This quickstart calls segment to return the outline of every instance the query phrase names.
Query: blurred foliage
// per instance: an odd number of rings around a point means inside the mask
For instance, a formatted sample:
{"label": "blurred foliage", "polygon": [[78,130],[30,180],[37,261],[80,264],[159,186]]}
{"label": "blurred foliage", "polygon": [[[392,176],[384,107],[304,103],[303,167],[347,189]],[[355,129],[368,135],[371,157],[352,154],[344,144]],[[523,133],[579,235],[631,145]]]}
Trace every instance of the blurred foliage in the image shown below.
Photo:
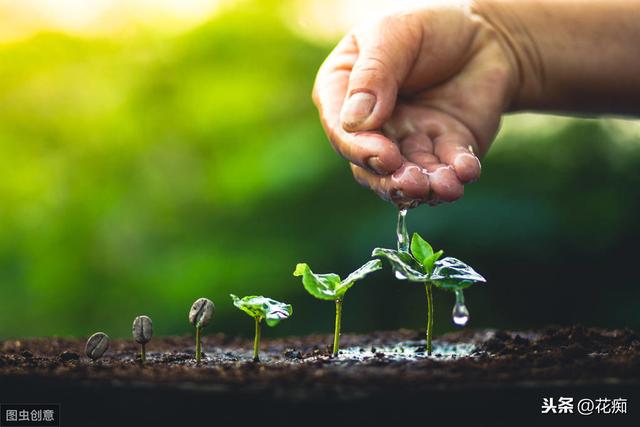
{"label": "blurred foliage", "polygon": [[[86,335],[100,329],[114,336],[128,336],[132,319],[139,314],[151,315],[158,335],[191,333],[186,313],[196,297],[207,296],[218,305],[210,332],[252,334],[244,317],[234,310],[227,294],[262,294],[294,304],[295,315],[272,335],[331,332],[333,317],[322,302],[309,297],[292,273],[297,262],[310,262],[318,272],[348,273],[366,261],[373,246],[394,247],[395,209],[353,182],[346,164],[327,144],[309,97],[316,69],[331,48],[304,40],[283,23],[274,2],[249,2],[216,16],[205,25],[180,36],[144,34],[103,39],[85,39],[50,33],[0,47],[0,337],[36,335]],[[408,225],[448,254],[470,261],[489,281],[466,294],[474,327],[531,327],[551,323],[579,322],[618,327],[640,327],[636,306],[640,293],[633,271],[637,255],[640,170],[637,124],[573,119],[557,120],[528,116],[508,118],[504,131],[484,163],[483,176],[459,203],[410,211]],[[423,326],[426,310],[421,289],[394,280],[389,269],[374,274],[347,296],[344,332]],[[454,299],[435,297],[437,334],[452,328],[449,318]],[[389,300],[397,301],[393,312],[387,309]]]}

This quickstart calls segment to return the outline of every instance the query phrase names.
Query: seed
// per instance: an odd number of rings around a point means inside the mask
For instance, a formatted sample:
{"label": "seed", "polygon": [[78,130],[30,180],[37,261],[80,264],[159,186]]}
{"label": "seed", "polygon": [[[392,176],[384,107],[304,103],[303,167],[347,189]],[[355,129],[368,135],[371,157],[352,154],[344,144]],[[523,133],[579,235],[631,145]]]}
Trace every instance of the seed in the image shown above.
{"label": "seed", "polygon": [[145,315],[141,315],[136,317],[133,322],[132,329],[132,334],[135,341],[140,344],[144,344],[150,341],[152,337],[153,333],[153,326],[152,321],[149,317]]}
{"label": "seed", "polygon": [[90,337],[87,341],[85,349],[85,352],[88,357],[94,360],[99,359],[106,352],[109,347],[110,341],[108,335],[102,332],[97,332]]}
{"label": "seed", "polygon": [[194,302],[190,310],[189,315],[189,320],[191,324],[198,328],[205,327],[209,323],[211,319],[215,309],[214,305],[212,301],[206,298],[200,298]]}

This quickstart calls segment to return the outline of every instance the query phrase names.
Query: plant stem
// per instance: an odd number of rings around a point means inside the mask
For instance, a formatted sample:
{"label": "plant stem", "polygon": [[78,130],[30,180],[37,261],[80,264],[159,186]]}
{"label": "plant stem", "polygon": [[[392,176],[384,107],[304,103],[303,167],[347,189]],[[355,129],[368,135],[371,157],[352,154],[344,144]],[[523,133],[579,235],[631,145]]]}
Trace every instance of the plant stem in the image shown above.
{"label": "plant stem", "polygon": [[432,288],[432,283],[428,282],[425,284],[427,300],[428,310],[427,316],[426,339],[426,350],[429,357],[432,353],[432,339],[433,317],[433,311]]}
{"label": "plant stem", "polygon": [[340,340],[341,319],[342,309],[342,300],[337,298],[335,302],[336,304],[336,311],[335,324],[334,337],[332,357],[336,357],[338,355]]}
{"label": "plant stem", "polygon": [[200,327],[196,327],[196,363],[200,365],[201,359],[201,338],[200,333],[201,329]]}
{"label": "plant stem", "polygon": [[254,362],[259,362],[259,351],[261,335],[261,325],[260,320],[257,316],[255,319],[255,334],[254,341],[253,358]]}
{"label": "plant stem", "polygon": [[146,360],[146,354],[145,343],[141,344],[141,363],[143,366]]}

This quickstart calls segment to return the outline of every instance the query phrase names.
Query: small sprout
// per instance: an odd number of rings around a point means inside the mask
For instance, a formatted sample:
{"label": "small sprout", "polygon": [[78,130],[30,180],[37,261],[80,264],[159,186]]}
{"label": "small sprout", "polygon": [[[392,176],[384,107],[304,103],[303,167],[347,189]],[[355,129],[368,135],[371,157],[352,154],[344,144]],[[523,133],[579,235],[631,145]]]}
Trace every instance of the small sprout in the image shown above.
{"label": "small sprout", "polygon": [[268,326],[274,327],[282,320],[289,318],[293,312],[292,306],[263,296],[247,296],[240,298],[231,294],[234,306],[243,311],[255,319],[255,330],[253,356],[255,362],[259,362],[259,352],[261,333],[261,322],[264,318]]}
{"label": "small sprout", "polygon": [[196,329],[196,362],[198,365],[201,361],[202,344],[201,346],[201,329],[209,323],[215,310],[215,307],[212,301],[206,298],[200,298],[194,302],[189,313],[189,321]]}
{"label": "small sprout", "polygon": [[295,276],[302,276],[302,283],[306,290],[313,296],[319,299],[326,300],[335,301],[336,309],[334,336],[332,356],[338,355],[341,324],[342,304],[346,293],[357,281],[362,279],[369,274],[382,268],[382,264],[380,260],[371,260],[343,280],[336,274],[314,274],[306,263],[298,263],[293,274]]}
{"label": "small sprout", "polygon": [[88,338],[85,348],[85,352],[88,357],[94,360],[101,358],[108,349],[110,344],[110,340],[108,335],[102,332],[97,332]]}
{"label": "small sprout", "polygon": [[146,360],[146,352],[145,345],[151,340],[153,333],[153,326],[152,321],[149,317],[145,315],[141,315],[136,317],[133,322],[132,329],[132,334],[135,341],[141,345],[141,363],[144,364]]}
{"label": "small sprout", "polygon": [[[456,325],[464,326],[469,318],[469,313],[464,303],[463,289],[480,282],[485,282],[484,278],[469,266],[456,258],[448,257],[440,259],[443,254],[442,250],[434,252],[430,244],[421,237],[418,233],[414,233],[411,240],[410,249],[399,246],[398,250],[379,248],[374,249],[372,255],[385,258],[390,262],[398,278],[409,281],[423,283],[426,289],[428,312],[427,316],[426,345],[428,355],[432,353],[433,305],[432,286],[445,290],[454,292],[456,296],[456,303],[453,310],[453,320]],[[403,222],[402,226],[405,230],[402,234],[406,236],[406,229]],[[399,223],[404,220],[399,218]]]}

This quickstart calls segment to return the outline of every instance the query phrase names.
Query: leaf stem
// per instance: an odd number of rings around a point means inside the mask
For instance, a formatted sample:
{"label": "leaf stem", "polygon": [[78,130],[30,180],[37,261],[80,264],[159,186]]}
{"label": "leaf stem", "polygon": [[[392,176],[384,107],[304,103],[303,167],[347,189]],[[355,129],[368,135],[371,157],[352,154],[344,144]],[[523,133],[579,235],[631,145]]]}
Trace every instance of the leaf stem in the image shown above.
{"label": "leaf stem", "polygon": [[259,351],[261,335],[261,329],[260,318],[256,316],[255,321],[255,334],[254,341],[253,358],[254,362],[259,362]]}
{"label": "leaf stem", "polygon": [[197,326],[196,329],[196,363],[200,365],[201,359],[201,328]]}
{"label": "leaf stem", "polygon": [[338,354],[340,342],[341,317],[342,311],[342,299],[336,299],[335,304],[336,302],[336,311],[335,324],[334,337],[332,357],[336,357]]}
{"label": "leaf stem", "polygon": [[141,344],[141,354],[140,352],[141,358],[141,364],[144,365],[146,360],[146,354],[145,343]]}
{"label": "leaf stem", "polygon": [[433,311],[432,288],[432,282],[426,282],[425,285],[427,301],[428,311],[427,315],[426,338],[426,347],[427,355],[431,356],[432,352],[432,339],[433,317]]}

